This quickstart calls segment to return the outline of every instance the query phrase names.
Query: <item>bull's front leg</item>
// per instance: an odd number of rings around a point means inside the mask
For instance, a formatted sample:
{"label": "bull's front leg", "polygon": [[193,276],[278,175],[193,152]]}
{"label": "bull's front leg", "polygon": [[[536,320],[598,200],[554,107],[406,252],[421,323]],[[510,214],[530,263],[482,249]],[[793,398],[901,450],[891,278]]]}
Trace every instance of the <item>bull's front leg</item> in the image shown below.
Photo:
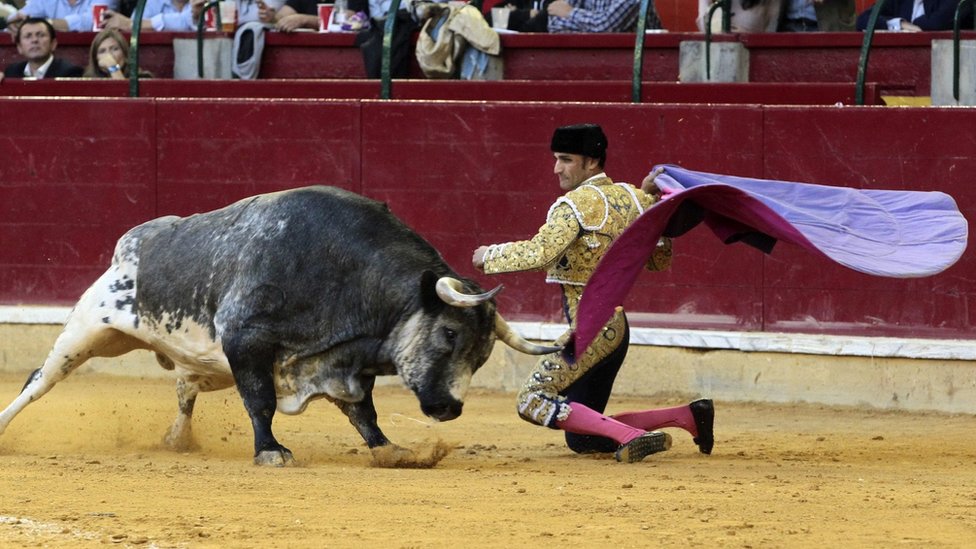
{"label": "bull's front leg", "polygon": [[390,444],[390,440],[386,437],[377,424],[377,415],[372,397],[372,392],[375,382],[375,376],[360,376],[360,383],[365,396],[359,402],[334,401],[339,409],[346,415],[350,422],[360,434],[370,449]]}
{"label": "bull's front leg", "polygon": [[235,382],[251,421],[254,435],[255,464],[281,467],[295,464],[292,452],[277,441],[272,432],[272,422],[277,404],[273,374],[275,351],[275,345],[267,340],[261,332],[251,329],[242,329],[225,338],[223,347],[234,377]]}

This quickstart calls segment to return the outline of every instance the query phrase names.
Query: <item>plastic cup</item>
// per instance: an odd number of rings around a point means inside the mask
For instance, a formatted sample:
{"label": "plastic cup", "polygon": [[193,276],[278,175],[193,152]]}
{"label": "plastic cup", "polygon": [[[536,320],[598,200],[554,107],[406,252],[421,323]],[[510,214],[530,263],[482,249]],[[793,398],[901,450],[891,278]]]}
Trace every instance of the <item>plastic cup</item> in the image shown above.
{"label": "plastic cup", "polygon": [[99,31],[104,29],[105,21],[104,16],[105,12],[108,8],[108,6],[103,4],[97,4],[92,6],[92,18],[93,24],[92,31]]}
{"label": "plastic cup", "polygon": [[219,4],[221,23],[223,32],[231,33],[235,31],[236,27],[236,23],[237,7],[235,2],[231,1],[221,1]]}
{"label": "plastic cup", "polygon": [[492,24],[493,28],[503,29],[507,29],[508,25],[510,10],[504,6],[500,8],[491,8],[492,20]]}
{"label": "plastic cup", "polygon": [[317,6],[320,23],[319,32],[327,32],[329,31],[328,27],[330,22],[334,6],[333,4],[318,3]]}

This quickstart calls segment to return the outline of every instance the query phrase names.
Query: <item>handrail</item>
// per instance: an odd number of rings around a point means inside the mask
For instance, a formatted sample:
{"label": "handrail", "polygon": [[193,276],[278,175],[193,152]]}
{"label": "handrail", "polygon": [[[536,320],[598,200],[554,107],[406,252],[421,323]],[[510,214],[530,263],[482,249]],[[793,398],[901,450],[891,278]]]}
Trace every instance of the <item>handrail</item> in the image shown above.
{"label": "handrail", "polygon": [[147,0],[137,0],[131,21],[133,21],[132,30],[130,41],[129,58],[127,62],[130,71],[129,80],[129,97],[139,97],[139,40],[145,6]]}
{"label": "handrail", "polygon": [[391,99],[391,61],[392,37],[395,27],[396,14],[399,10],[400,0],[391,0],[391,4],[388,11],[384,27],[384,33],[382,43],[381,80],[381,91],[380,95],[381,99]]}
{"label": "handrail", "polygon": [[[203,31],[204,33],[206,11],[216,8],[219,4],[219,0],[210,0],[203,5],[198,19],[197,30],[197,59],[198,77],[204,79]],[[215,14],[215,25],[217,29],[221,29],[222,25],[219,8],[217,8]]]}
{"label": "handrail", "polygon": [[[953,98],[958,104],[959,98],[960,57],[960,40],[959,36],[960,30],[960,18],[962,7],[970,0],[960,0],[955,11],[954,17],[953,38]],[[976,16],[974,16],[974,28],[976,28]]]}
{"label": "handrail", "polygon": [[724,33],[729,33],[731,26],[730,0],[715,0],[709,7],[705,20],[703,20],[705,37],[704,45],[705,49],[705,77],[706,81],[711,81],[710,69],[711,61],[710,56],[711,46],[711,22],[715,11],[719,8],[723,8],[723,19],[722,24]]}
{"label": "handrail", "polygon": [[869,18],[867,27],[865,30],[865,36],[863,41],[858,65],[858,69],[855,93],[855,105],[864,105],[864,89],[870,49],[879,12],[886,0],[877,0],[872,9]]}
{"label": "handrail", "polygon": [[642,87],[643,55],[643,50],[646,28],[647,13],[649,5],[649,0],[641,0],[637,22],[632,79],[632,103],[641,103]]}

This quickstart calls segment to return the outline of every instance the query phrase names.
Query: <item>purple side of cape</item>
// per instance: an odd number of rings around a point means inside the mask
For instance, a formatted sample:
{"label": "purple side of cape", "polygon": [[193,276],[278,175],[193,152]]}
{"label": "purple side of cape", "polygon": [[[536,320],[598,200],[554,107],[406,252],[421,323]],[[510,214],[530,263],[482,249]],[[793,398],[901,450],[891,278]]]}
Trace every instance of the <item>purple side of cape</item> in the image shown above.
{"label": "purple side of cape", "polygon": [[940,192],[865,190],[792,182],[746,178],[692,171],[668,165],[655,181],[661,189],[673,190],[674,194],[643,213],[616,241],[604,257],[587,284],[578,310],[575,340],[578,355],[582,353],[612,314],[615,307],[622,304],[672,217],[684,201],[690,200],[705,210],[703,221],[723,242],[745,230],[762,233],[770,237],[797,245],[831,261],[867,274],[888,277],[919,277],[937,274],[955,263],[967,246],[968,224],[951,197]]}

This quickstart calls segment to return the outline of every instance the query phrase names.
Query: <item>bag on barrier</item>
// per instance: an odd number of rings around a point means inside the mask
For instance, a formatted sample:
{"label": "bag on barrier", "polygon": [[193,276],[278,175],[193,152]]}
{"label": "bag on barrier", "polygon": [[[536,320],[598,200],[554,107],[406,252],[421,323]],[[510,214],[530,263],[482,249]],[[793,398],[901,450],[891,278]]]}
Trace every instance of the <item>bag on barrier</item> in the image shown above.
{"label": "bag on barrier", "polygon": [[264,37],[266,29],[264,23],[257,21],[252,21],[243,24],[238,27],[235,34],[233,52],[233,66],[232,75],[236,78],[247,80],[252,80],[257,78],[260,71],[262,57],[265,41]]}
{"label": "bag on barrier", "polygon": [[426,77],[434,79],[457,78],[479,80],[501,80],[503,75],[503,62],[499,54],[501,49],[499,35],[487,23],[479,10],[471,5],[442,7],[436,4],[428,7],[425,13],[426,19],[417,40],[416,53],[418,62]]}
{"label": "bag on barrier", "polygon": [[[233,41],[226,37],[215,37],[203,39],[203,79],[231,79]],[[194,38],[173,38],[174,58],[173,79],[199,79],[198,64],[198,41]]]}
{"label": "bag on barrier", "polygon": [[416,55],[418,63],[425,76],[434,79],[449,79],[457,77],[457,62],[465,46],[463,38],[447,29],[448,23],[452,16],[451,10],[443,9],[439,14],[429,17],[424,23],[418,36],[416,47]]}

